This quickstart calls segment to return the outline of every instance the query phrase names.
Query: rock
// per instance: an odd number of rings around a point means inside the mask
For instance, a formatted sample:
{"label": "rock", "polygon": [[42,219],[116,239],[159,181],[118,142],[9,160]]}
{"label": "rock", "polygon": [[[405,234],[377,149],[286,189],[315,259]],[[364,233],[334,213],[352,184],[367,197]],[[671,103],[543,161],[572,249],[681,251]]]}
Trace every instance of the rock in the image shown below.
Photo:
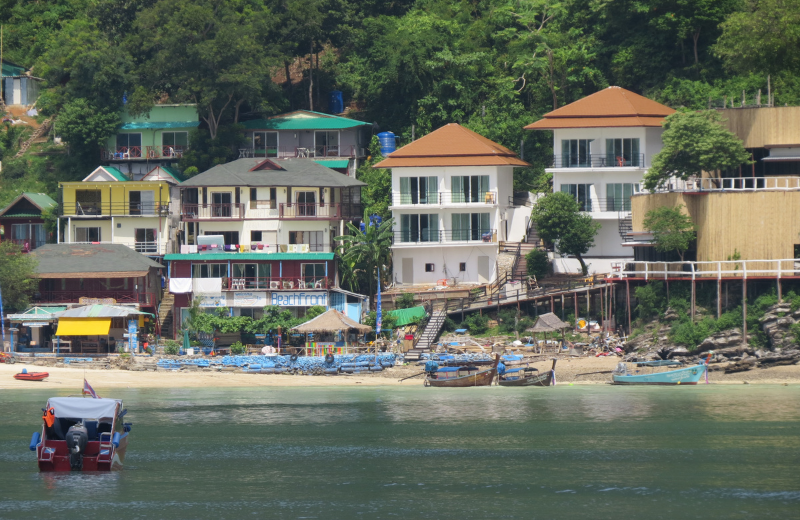
{"label": "rock", "polygon": [[754,354],[756,358],[760,359],[760,358],[764,357],[765,353],[762,349],[758,349]]}
{"label": "rock", "polygon": [[742,345],[743,341],[741,329],[735,328],[717,333],[707,338],[699,345],[695,351],[697,353],[702,353],[711,350],[717,351],[719,350]]}
{"label": "rock", "polygon": [[670,307],[668,307],[663,316],[664,321],[673,321],[679,318],[678,314],[675,310]]}
{"label": "rock", "polygon": [[725,370],[725,374],[740,372],[749,370],[754,368],[756,361],[753,357],[751,359],[739,361],[727,366]]}
{"label": "rock", "polygon": [[792,334],[789,333],[789,329],[800,320],[800,310],[796,311],[792,313],[790,305],[786,303],[780,303],[770,307],[760,321],[762,329],[769,338],[772,348],[787,347],[794,345],[796,341]]}
{"label": "rock", "polygon": [[671,359],[675,357],[683,357],[692,355],[689,350],[684,347],[675,347],[671,351],[667,357],[667,359]]}

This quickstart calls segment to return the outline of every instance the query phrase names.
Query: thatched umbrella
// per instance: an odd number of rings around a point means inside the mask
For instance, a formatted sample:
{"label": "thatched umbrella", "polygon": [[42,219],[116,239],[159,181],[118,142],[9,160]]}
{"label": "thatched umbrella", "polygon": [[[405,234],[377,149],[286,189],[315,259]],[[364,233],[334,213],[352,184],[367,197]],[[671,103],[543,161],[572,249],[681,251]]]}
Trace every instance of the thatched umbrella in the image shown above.
{"label": "thatched umbrella", "polygon": [[366,333],[371,331],[372,327],[360,324],[335,309],[330,309],[324,313],[300,325],[294,327],[290,330],[306,334],[306,343],[308,343],[308,333],[314,333],[337,332],[354,330],[361,333]]}
{"label": "thatched umbrella", "polygon": [[[555,314],[551,312],[539,316],[533,327],[526,330],[534,333],[541,332],[545,332],[543,333],[561,331],[563,340],[563,331],[571,326],[569,325],[558,318]],[[547,339],[546,335],[544,339]]]}

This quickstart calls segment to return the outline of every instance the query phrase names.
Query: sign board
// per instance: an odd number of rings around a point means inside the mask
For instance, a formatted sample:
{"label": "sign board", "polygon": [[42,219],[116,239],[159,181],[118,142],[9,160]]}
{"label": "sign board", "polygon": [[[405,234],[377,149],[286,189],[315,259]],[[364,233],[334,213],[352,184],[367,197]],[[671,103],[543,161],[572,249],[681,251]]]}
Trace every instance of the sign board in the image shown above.
{"label": "sign board", "polygon": [[260,292],[233,292],[233,307],[264,307],[268,305],[267,294],[262,291]]}
{"label": "sign board", "polygon": [[47,322],[23,322],[22,325],[26,327],[37,328],[48,326],[50,324]]}
{"label": "sign board", "polygon": [[328,308],[328,293],[324,291],[319,292],[291,291],[271,292],[271,305],[286,307],[307,307],[319,305]]}
{"label": "sign board", "polygon": [[209,295],[198,295],[197,297],[200,301],[199,306],[204,308],[225,307],[227,306],[227,300],[225,294],[221,295],[217,295],[213,296]]}
{"label": "sign board", "polygon": [[79,304],[84,305],[114,305],[118,302],[113,298],[99,298],[79,297]]}
{"label": "sign board", "polygon": [[128,325],[129,343],[131,352],[134,353],[138,350],[138,319],[133,319],[128,321]]}

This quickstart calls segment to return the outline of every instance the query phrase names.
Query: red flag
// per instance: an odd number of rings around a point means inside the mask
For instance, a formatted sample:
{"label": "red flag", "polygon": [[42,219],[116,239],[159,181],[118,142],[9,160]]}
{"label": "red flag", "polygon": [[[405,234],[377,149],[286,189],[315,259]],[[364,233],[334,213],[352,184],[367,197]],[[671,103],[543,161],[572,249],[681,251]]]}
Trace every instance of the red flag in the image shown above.
{"label": "red flag", "polygon": [[89,383],[84,379],[83,395],[90,395],[94,398],[99,398],[99,397]]}

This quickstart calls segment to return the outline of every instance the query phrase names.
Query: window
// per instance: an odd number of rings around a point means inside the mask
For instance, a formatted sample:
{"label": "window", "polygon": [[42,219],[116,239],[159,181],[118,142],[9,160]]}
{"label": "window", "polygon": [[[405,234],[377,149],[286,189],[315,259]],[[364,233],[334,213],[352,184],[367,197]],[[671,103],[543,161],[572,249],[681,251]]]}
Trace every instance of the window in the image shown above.
{"label": "window", "polygon": [[239,231],[207,231],[203,234],[208,235],[219,235],[223,236],[224,241],[225,245],[239,245]]}
{"label": "window", "polygon": [[435,267],[433,263],[426,263],[425,266],[425,272],[434,272]]}
{"label": "window", "polygon": [[316,192],[312,191],[298,191],[296,195],[297,210],[295,215],[299,216],[316,216]]}
{"label": "window", "polygon": [[230,192],[215,192],[211,194],[212,196],[212,215],[215,217],[232,217],[232,197]]}
{"label": "window", "polygon": [[253,145],[254,155],[268,157],[278,157],[278,132],[253,132]]}
{"label": "window", "polygon": [[488,237],[491,242],[492,232],[490,228],[490,213],[461,213],[457,214],[452,214],[452,240],[483,240]]}
{"label": "window", "polygon": [[461,262],[460,264],[459,262],[459,272],[465,272],[466,270],[466,264],[465,262]]}
{"label": "window", "polygon": [[592,184],[560,184],[561,192],[567,193],[575,197],[579,205],[579,210],[591,212],[592,211],[591,192]]}
{"label": "window", "polygon": [[400,177],[400,204],[437,204],[439,200],[438,195],[438,177],[433,176],[427,177]]}
{"label": "window", "polygon": [[268,284],[271,273],[271,264],[240,263],[232,264],[232,278],[237,279],[244,279],[245,287],[250,288],[268,288]]}
{"label": "window", "polygon": [[192,264],[192,270],[193,278],[224,278],[228,277],[228,265],[225,263],[210,263],[206,264]]}
{"label": "window", "polygon": [[586,167],[591,166],[591,144],[593,140],[579,139],[562,140],[561,144],[562,160],[561,167]]}
{"label": "window", "polygon": [[156,233],[156,229],[134,229],[135,239],[135,251],[142,253],[157,253]]}
{"label": "window", "polygon": [[628,166],[643,166],[643,160],[639,152],[639,138],[632,138],[630,139],[606,139],[606,166],[613,166],[617,167]]}
{"label": "window", "polygon": [[79,227],[75,229],[75,242],[101,242],[101,229],[98,227]]}
{"label": "window", "polygon": [[251,231],[250,234],[250,239],[251,243],[256,242],[261,242],[262,240],[262,231]]}
{"label": "window", "polygon": [[324,251],[324,231],[289,231],[289,244],[309,244],[309,251],[318,251],[316,252]]}
{"label": "window", "polygon": [[325,274],[325,267],[326,267],[324,263],[307,263],[305,264],[301,264],[301,271],[304,282],[309,283],[314,283],[320,279],[324,279],[326,275]]}
{"label": "window", "polygon": [[132,215],[150,215],[155,214],[155,192],[152,190],[148,190],[144,191],[129,191],[129,213]]}
{"label": "window", "polygon": [[339,131],[334,131],[330,132],[324,131],[315,131],[315,156],[339,156]]}
{"label": "window", "polygon": [[178,157],[182,156],[182,152],[188,147],[188,132],[162,132],[162,155],[165,157]]}
{"label": "window", "polygon": [[142,157],[141,151],[142,141],[140,133],[132,133],[128,134],[118,134],[116,137],[117,148],[114,154],[114,158],[125,159],[135,157]]}
{"label": "window", "polygon": [[606,211],[631,211],[631,205],[630,201],[632,194],[639,192],[639,183],[611,183],[606,185]]}
{"label": "window", "polygon": [[76,215],[99,215],[101,212],[101,190],[75,190],[76,204]]}
{"label": "window", "polygon": [[13,241],[19,245],[28,245],[28,249],[32,250],[45,244],[46,240],[46,233],[43,224],[11,224],[11,237]]}
{"label": "window", "polygon": [[452,202],[488,202],[487,193],[489,190],[489,175],[483,176],[453,176],[451,180]]}
{"label": "window", "polygon": [[401,242],[439,242],[439,218],[438,214],[407,214],[401,216]]}

